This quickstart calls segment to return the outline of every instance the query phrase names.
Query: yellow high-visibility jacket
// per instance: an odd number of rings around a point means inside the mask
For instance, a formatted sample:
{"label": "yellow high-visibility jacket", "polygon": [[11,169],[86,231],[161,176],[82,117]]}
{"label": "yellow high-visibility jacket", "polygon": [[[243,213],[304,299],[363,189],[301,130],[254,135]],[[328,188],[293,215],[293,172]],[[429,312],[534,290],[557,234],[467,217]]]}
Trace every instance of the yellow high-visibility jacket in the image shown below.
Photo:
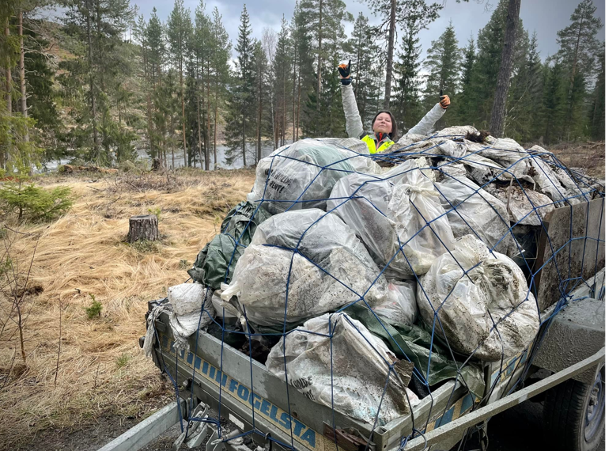
{"label": "yellow high-visibility jacket", "polygon": [[[384,140],[377,150],[373,132],[365,133],[360,115],[358,110],[352,85],[341,85],[342,99],[346,122],[346,130],[349,138],[360,138],[366,143],[371,154],[379,152],[383,152],[395,143],[391,140],[388,142]],[[435,124],[444,114],[447,111],[441,107],[439,103],[435,103],[437,104],[413,127],[405,134],[414,134],[427,135],[432,129]]]}

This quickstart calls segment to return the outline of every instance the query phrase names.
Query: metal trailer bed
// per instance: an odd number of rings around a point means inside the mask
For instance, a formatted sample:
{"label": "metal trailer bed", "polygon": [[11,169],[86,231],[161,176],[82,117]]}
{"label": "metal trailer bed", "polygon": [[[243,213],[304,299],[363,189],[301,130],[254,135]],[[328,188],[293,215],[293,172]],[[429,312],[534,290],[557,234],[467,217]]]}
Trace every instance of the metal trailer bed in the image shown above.
{"label": "metal trailer bed", "polygon": [[[154,345],[153,358],[156,365],[170,376],[183,399],[152,422],[165,425],[168,418],[176,422],[188,398],[206,403],[239,427],[241,432],[253,432],[253,439],[259,444],[270,442],[277,448],[304,450],[353,450],[371,449],[376,450],[450,448],[460,440],[468,428],[487,420],[494,415],[541,393],[570,378],[590,385],[599,383],[599,409],[603,421],[604,401],[604,302],[589,298],[574,303],[569,311],[565,308],[543,325],[536,339],[527,350],[503,363],[485,364],[486,391],[491,393],[479,408],[478,401],[457,381],[449,380],[421,401],[410,414],[373,429],[369,424],[352,419],[308,399],[294,388],[267,371],[266,367],[206,332],[201,332],[189,338],[190,353],[175,354],[173,339],[166,314],[162,314],[156,322],[157,339]],[[568,281],[582,277],[586,280],[604,265],[604,199],[599,199],[583,205],[556,209],[549,230],[552,242],[561,256],[563,248],[567,258],[578,262],[568,268]],[[150,421],[143,427],[135,427],[106,446],[104,450],[136,450],[164,431],[159,427],[151,434]],[[545,296],[554,290],[549,284],[551,253],[544,246],[539,248],[538,262],[543,270],[543,283],[539,288],[542,319],[548,319],[556,308],[555,301],[545,302]],[[217,440],[217,433],[208,444],[211,449],[247,450],[246,445],[232,437]],[[539,369],[547,369],[552,375],[539,381],[520,380]],[[574,240],[575,234],[596,239],[598,245],[592,253],[586,239],[582,243]],[[519,382],[533,384],[519,391],[511,393]],[[583,228],[572,228],[583,219]],[[533,367],[525,366],[528,359],[533,359]],[[150,302],[150,309],[161,300]],[[412,437],[413,430],[423,433]]]}

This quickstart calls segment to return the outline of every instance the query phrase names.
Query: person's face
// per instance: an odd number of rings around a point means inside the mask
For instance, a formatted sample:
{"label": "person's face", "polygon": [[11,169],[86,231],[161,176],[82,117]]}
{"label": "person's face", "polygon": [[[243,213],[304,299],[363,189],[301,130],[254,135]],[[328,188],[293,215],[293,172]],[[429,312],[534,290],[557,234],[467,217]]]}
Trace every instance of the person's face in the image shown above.
{"label": "person's face", "polygon": [[392,133],[392,124],[390,115],[387,113],[380,113],[375,120],[373,127],[373,132],[388,133]]}

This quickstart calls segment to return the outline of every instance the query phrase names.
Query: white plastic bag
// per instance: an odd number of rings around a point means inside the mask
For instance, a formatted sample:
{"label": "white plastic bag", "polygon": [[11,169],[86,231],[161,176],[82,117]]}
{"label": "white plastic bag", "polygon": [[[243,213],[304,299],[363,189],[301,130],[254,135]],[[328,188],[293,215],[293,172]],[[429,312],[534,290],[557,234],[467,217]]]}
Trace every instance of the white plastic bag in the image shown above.
{"label": "white plastic bag", "polygon": [[416,283],[411,281],[391,281],[388,285],[388,289],[392,295],[382,302],[371,305],[372,311],[384,321],[389,324],[396,326],[411,326],[417,321],[418,311],[416,297]]}
{"label": "white plastic bag", "polygon": [[388,265],[385,271],[386,276],[401,279],[409,278],[415,274],[420,275],[426,272],[434,259],[448,249],[454,241],[453,234],[444,211],[440,203],[439,196],[433,185],[433,172],[427,168],[429,162],[424,158],[407,161],[393,168],[379,179],[356,174],[342,179],[336,184],[327,205],[328,210],[332,210],[354,229],[366,246],[380,269]]}
{"label": "white plastic bag", "polygon": [[184,283],[179,285],[168,287],[168,299],[170,304],[172,305],[173,311],[176,315],[185,315],[194,312],[200,312],[205,294],[210,291],[212,295],[212,290],[205,287],[201,284],[197,283]]}
{"label": "white plastic bag", "polygon": [[343,156],[341,152],[336,146],[313,139],[307,139],[298,141],[259,163],[253,192],[249,196],[249,200],[256,200],[264,199],[263,205],[270,213],[275,214],[290,210],[297,210],[311,208],[325,209],[326,201],[336,181],[352,172],[353,168]]}
{"label": "white plastic bag", "polygon": [[419,311],[426,325],[441,336],[445,335],[449,345],[454,350],[466,356],[473,354],[475,358],[487,361],[495,361],[513,356],[526,348],[533,340],[539,330],[539,317],[535,298],[529,290],[524,275],[519,267],[508,256],[498,253],[491,254],[483,243],[470,234],[458,240],[452,254],[446,252],[435,261],[428,272],[422,277],[417,291]]}
{"label": "white plastic bag", "polygon": [[486,191],[490,193],[506,205],[510,218],[510,223],[521,225],[540,226],[546,215],[555,209],[554,202],[547,196],[535,191],[528,189],[523,189],[516,183],[513,185],[506,187],[487,186]]}
{"label": "white plastic bag", "polygon": [[222,295],[224,301],[236,296],[244,314],[257,325],[278,327],[286,323],[295,323],[339,308],[349,303],[358,301],[363,296],[370,306],[380,303],[396,302],[399,293],[388,290],[387,283],[366,249],[351,229],[338,216],[315,209],[307,209],[302,211],[287,212],[273,216],[258,227],[251,243],[238,262],[230,285],[224,287]]}
{"label": "white plastic bag", "polygon": [[409,401],[413,407],[419,402],[415,394],[406,387],[408,375],[402,375],[397,369],[389,372],[389,366],[397,361],[396,357],[385,345],[382,340],[368,331],[364,325],[342,313],[331,315],[327,314],[307,321],[301,328],[293,331],[277,343],[270,352],[266,364],[269,371],[285,381],[285,361],[288,378],[288,383],[294,386],[311,400],[332,408],[334,403],[334,409],[346,415],[373,425],[378,411],[378,425],[383,425],[410,412]]}
{"label": "white plastic bag", "polygon": [[469,234],[476,234],[488,247],[504,254],[508,254],[513,251],[515,244],[509,229],[509,217],[505,204],[484,190],[464,176],[456,176],[450,177],[446,174],[441,181],[434,184],[439,193],[442,206],[447,213],[448,219],[455,238],[459,238]]}
{"label": "white plastic bag", "polygon": [[495,138],[489,135],[486,139],[486,143],[483,147],[489,146],[479,152],[479,154],[500,164],[505,170],[507,174],[518,178],[527,174],[530,167],[530,156],[528,152],[514,140],[509,138]]}

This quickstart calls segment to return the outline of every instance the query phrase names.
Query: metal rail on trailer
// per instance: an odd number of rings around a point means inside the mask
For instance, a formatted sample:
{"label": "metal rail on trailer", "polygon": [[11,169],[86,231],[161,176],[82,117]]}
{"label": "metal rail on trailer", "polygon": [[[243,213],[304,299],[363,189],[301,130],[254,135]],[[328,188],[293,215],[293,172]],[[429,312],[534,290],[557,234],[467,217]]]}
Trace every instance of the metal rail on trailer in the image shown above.
{"label": "metal rail on trailer", "polygon": [[[264,445],[270,433],[274,446],[302,450],[335,450],[337,441],[339,448],[349,450],[362,449],[368,446],[374,450],[448,448],[457,443],[468,428],[572,378],[590,384],[604,368],[604,326],[596,327],[580,314],[575,314],[573,321],[564,317],[563,302],[556,294],[573,289],[579,278],[586,280],[599,268],[604,266],[604,199],[555,210],[548,228],[556,248],[575,262],[567,267],[569,287],[550,287],[550,273],[560,257],[552,258],[549,249],[540,246],[537,264],[543,268],[539,289],[544,296],[540,300],[544,320],[550,318],[531,347],[525,352],[501,364],[490,366],[487,371],[488,385],[493,394],[482,408],[474,407],[476,402],[461,384],[453,380],[444,384],[414,408],[413,413],[373,429],[369,424],[352,419],[310,400],[293,388],[288,393],[284,393],[284,382],[268,372],[263,365],[204,331],[189,338],[190,349],[198,352],[177,354],[172,347],[172,336],[165,313],[156,322],[158,337],[153,354],[157,367],[170,371],[184,398],[204,402],[237,425],[243,432],[253,431],[253,439]],[[143,430],[140,424],[106,446],[105,450],[136,450],[143,442],[131,439]],[[543,367],[554,374],[515,392],[517,382],[524,383],[523,377],[529,374],[531,360],[535,370]],[[153,440],[153,436],[160,434],[172,414],[149,419],[146,425],[146,442]],[[228,439],[214,441],[211,446],[246,450],[242,442]],[[604,303],[589,299],[578,301],[599,308],[603,319]],[[413,438],[413,424],[424,430]],[[588,238],[597,241],[597,247],[587,247]],[[598,409],[604,410],[603,391]],[[402,438],[412,438],[403,445]],[[584,241],[574,239],[582,234]],[[583,339],[571,340],[580,334]],[[549,296],[557,299],[548,301]]]}

